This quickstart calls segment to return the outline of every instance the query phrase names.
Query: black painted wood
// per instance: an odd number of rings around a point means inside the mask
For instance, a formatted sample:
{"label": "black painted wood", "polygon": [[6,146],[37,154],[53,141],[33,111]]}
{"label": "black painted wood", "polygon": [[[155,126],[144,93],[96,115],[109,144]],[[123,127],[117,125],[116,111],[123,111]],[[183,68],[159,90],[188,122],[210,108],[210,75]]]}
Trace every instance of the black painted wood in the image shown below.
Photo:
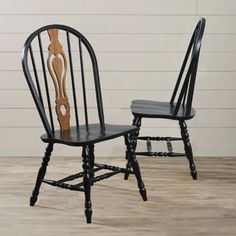
{"label": "black painted wood", "polygon": [[189,166],[191,173],[193,179],[196,180],[197,178],[197,172],[196,167],[193,160],[193,156],[192,149],[191,145],[187,128],[185,121],[181,120],[180,119],[179,123],[181,131],[181,134],[184,145],[186,155],[189,161]]}
{"label": "black painted wood", "polygon": [[38,174],[35,186],[30,199],[30,206],[34,206],[38,198],[39,190],[43,180],[46,173],[48,163],[50,160],[50,156],[53,150],[53,144],[51,143],[49,143],[46,149],[45,154],[43,158],[41,166],[38,172]]}
{"label": "black painted wood", "polygon": [[[143,118],[136,116],[135,116],[133,120],[133,125],[137,127],[137,129],[133,133],[132,137],[133,145],[134,150],[136,150],[137,143],[137,139],[139,135],[139,131],[141,126],[141,119]],[[127,140],[126,149],[126,158],[127,162],[126,166],[127,170],[131,170],[130,152],[128,149],[128,142]],[[124,179],[127,180],[128,180],[129,174],[129,172],[127,172],[126,174],[125,172]]]}
{"label": "black painted wood", "polygon": [[[32,33],[26,40],[22,54],[22,61],[23,71],[37,109],[46,132],[41,137],[42,141],[48,144],[42,164],[39,170],[35,186],[30,201],[30,205],[33,206],[37,200],[40,188],[42,182],[54,186],[75,191],[80,191],[84,192],[85,198],[85,214],[87,223],[91,223],[92,218],[91,188],[94,183],[111,177],[119,173],[126,174],[135,174],[138,184],[139,190],[144,200],[146,200],[146,191],[141,176],[138,164],[133,153],[133,146],[129,144],[130,140],[126,138],[127,152],[127,157],[131,163],[128,168],[123,168],[107,165],[94,163],[95,159],[95,144],[101,142],[123,136],[131,136],[137,130],[137,126],[125,125],[114,125],[105,123],[99,74],[97,60],[93,49],[88,40],[78,31],[70,27],[62,25],[49,25],[41,28]],[[53,147],[56,143],[65,145],[82,147],[82,165],[83,171],[66,177],[59,180],[50,180],[44,179],[47,167]],[[56,102],[62,97],[55,96],[60,92],[63,94],[62,99],[66,99],[71,106],[66,115],[60,110],[63,119],[70,117],[66,121],[66,125],[60,125],[60,130],[57,117],[55,114]],[[91,106],[88,102],[91,96],[91,91],[94,92],[94,98],[96,102],[97,110],[97,122],[91,123],[90,120],[91,116],[90,111]],[[91,84],[94,84],[94,90],[90,88],[89,94],[86,88],[88,67],[92,69]],[[109,173],[94,176],[94,173],[105,169]],[[72,181],[83,177],[82,183],[72,183]],[[53,69],[56,77],[52,80],[52,71]],[[51,43],[47,33],[49,29],[50,31]],[[51,62],[53,67],[47,67]],[[94,120],[94,111],[92,119]],[[50,53],[49,57],[47,49]],[[86,65],[89,61],[90,65]]]}
{"label": "black painted wood", "polygon": [[90,170],[90,158],[89,154],[88,147],[84,146],[83,149],[82,155],[83,159],[83,165],[82,165],[84,172],[83,181],[85,197],[85,213],[87,221],[87,223],[91,223],[92,211],[91,194],[91,187]]}
{"label": "black painted wood", "polygon": [[145,152],[135,152],[136,155],[151,157],[177,157],[184,156],[187,154],[183,153],[178,153],[171,151],[173,152],[158,152],[149,151]]}
{"label": "black painted wood", "polygon": [[77,186],[70,184],[62,182],[58,182],[58,181],[43,179],[45,180],[41,181],[52,186],[60,187],[61,188],[75,191],[79,191],[84,192],[84,188],[82,188],[79,186]]}
{"label": "black painted wood", "polygon": [[[94,151],[94,144],[92,144],[88,146],[89,150],[89,157],[90,157],[89,159],[90,169],[94,169],[94,158],[95,160]],[[90,177],[91,185],[95,184],[94,183],[94,171],[90,171]]]}
{"label": "black painted wood", "polygon": [[182,119],[187,120],[191,119],[195,116],[196,112],[192,107],[189,114],[186,113],[186,107],[182,106],[179,109],[177,114],[175,114],[175,105],[177,104],[172,104],[169,102],[150,101],[146,100],[133,100],[131,104],[131,109],[133,114],[138,117],[145,118],[157,118],[170,119],[177,120]]}
{"label": "black painted wood", "polygon": [[118,125],[104,124],[104,130],[101,130],[100,124],[91,124],[87,126],[85,125],[80,125],[79,130],[76,126],[72,127],[68,130],[61,132],[60,130],[56,130],[53,134],[52,138],[46,134],[42,135],[41,138],[43,142],[47,142],[60,143],[72,146],[78,146],[91,145],[100,142],[108,140],[122,136],[128,133],[133,132],[136,130],[136,126],[122,125]]}
{"label": "black painted wood", "polygon": [[[203,17],[198,23],[194,31],[187,50],[173,93],[169,102],[161,101],[133,100],[131,104],[131,110],[134,117],[133,124],[137,126],[138,128],[135,133],[134,141],[135,139],[134,150],[136,150],[137,140],[143,140],[147,141],[147,151],[139,152],[134,152],[138,155],[153,157],[167,157],[187,156],[191,173],[193,180],[197,179],[197,171],[194,163],[192,149],[190,142],[186,124],[185,121],[193,118],[196,112],[192,107],[192,103],[195,83],[202,39],[205,26],[205,20]],[[149,136],[139,137],[139,130],[141,126],[141,119],[144,118],[170,119],[179,121],[181,133],[181,138],[171,137],[151,137]],[[156,152],[152,151],[151,141],[166,141],[168,152]],[[179,153],[173,152],[172,141],[179,141],[180,139],[184,144],[185,153]],[[128,159],[127,168],[129,170],[131,163]],[[124,177],[128,180],[128,174]]]}
{"label": "black painted wood", "polygon": [[[113,177],[111,176],[121,173],[127,174],[126,173],[130,174],[134,174],[134,171],[130,170],[127,170],[127,168],[122,168],[115,166],[105,164],[93,163],[93,169],[91,166],[91,156],[90,147],[88,147],[89,149],[89,156],[88,154],[89,160],[89,166],[90,164],[89,170],[90,180],[91,186],[96,182]],[[83,177],[84,177],[85,173],[84,171],[78,173],[70,175],[66,177],[59,180],[53,180],[43,179],[42,182],[43,182],[50,185],[66,189],[76,191],[86,191],[81,187],[84,186],[84,182],[82,182],[75,184],[71,183],[69,184],[65,182],[67,182],[79,179]],[[108,170],[108,172],[94,177],[94,173],[99,171],[101,170]]]}
{"label": "black painted wood", "polygon": [[128,156],[128,160],[130,161],[132,168],[136,177],[139,189],[139,191],[144,201],[147,201],[147,198],[145,186],[142,180],[139,165],[135,155],[135,148],[134,150],[135,143],[134,134],[132,133],[132,134],[123,136],[125,137],[125,143],[127,147]]}

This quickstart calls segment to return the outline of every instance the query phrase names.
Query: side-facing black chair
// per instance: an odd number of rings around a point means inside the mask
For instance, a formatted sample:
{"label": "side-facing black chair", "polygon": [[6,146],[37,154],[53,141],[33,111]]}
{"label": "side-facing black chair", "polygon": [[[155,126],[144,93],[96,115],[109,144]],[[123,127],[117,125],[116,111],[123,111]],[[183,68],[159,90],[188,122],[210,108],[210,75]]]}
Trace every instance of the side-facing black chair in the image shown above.
{"label": "side-facing black chair", "polygon": [[[104,120],[104,115],[97,60],[94,51],[86,38],[79,32],[71,27],[60,25],[49,25],[41,28],[32,33],[27,39],[24,46],[22,57],[23,70],[39,114],[46,132],[41,138],[43,142],[47,143],[46,151],[40,168],[38,174],[35,186],[30,199],[30,204],[32,207],[36,203],[42,182],[54,186],[76,191],[81,191],[85,193],[85,212],[87,223],[91,223],[92,210],[92,206],[90,197],[91,187],[94,183],[110,177],[118,173],[129,174],[134,174],[136,177],[140,193],[144,201],[147,200],[145,187],[141,177],[139,166],[134,153],[133,136],[137,128],[136,126],[106,124]],[[73,146],[78,146],[82,147],[82,165],[83,171],[56,181],[44,179],[46,173],[46,169],[55,143]],[[124,137],[127,150],[126,151],[133,170],[102,164],[98,164],[94,162],[94,145],[100,142],[116,138],[122,136]],[[83,178],[83,182],[77,183],[68,182],[79,178]],[[106,169],[106,173],[95,176],[95,172]],[[91,123],[90,119],[94,121],[97,117],[97,123]],[[93,102],[87,103],[93,97]],[[90,88],[86,90],[86,84]]]}
{"label": "side-facing black chair", "polygon": [[[147,141],[147,151],[143,152],[134,152],[138,155],[160,157],[167,156],[171,157],[180,156],[186,156],[188,159],[192,177],[194,180],[197,179],[197,171],[193,159],[193,155],[186,124],[185,121],[193,118],[195,114],[195,110],[192,108],[192,104],[195,82],[197,71],[202,38],[205,26],[205,19],[201,18],[195,29],[190,42],[177,80],[170,102],[166,102],[142,100],[133,100],[131,104],[131,110],[134,117],[133,121],[133,125],[136,125],[139,129],[135,133],[135,138],[134,147],[136,151],[137,139]],[[139,130],[141,126],[141,122],[142,118],[155,118],[170,119],[179,121],[181,132],[181,138],[171,137],[161,137],[139,136]],[[168,152],[153,152],[152,149],[151,141],[167,141],[167,146]],[[173,152],[171,141],[177,141],[179,140],[183,141],[184,145],[185,153],[179,153]],[[130,168],[131,164],[128,160],[127,168]],[[181,80],[185,74],[184,80]],[[128,174],[126,174],[126,179],[128,178]]]}

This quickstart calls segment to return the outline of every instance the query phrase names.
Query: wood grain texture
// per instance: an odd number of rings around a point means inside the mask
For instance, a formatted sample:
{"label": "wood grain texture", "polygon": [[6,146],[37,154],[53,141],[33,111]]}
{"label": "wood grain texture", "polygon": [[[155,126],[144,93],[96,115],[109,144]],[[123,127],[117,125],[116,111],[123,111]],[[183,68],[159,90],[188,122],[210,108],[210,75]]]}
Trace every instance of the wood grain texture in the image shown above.
{"label": "wood grain texture", "polygon": [[[196,158],[196,162],[199,172],[199,180],[193,181],[189,178],[186,158],[170,159],[145,159],[140,157],[139,161],[149,198],[148,202],[143,202],[138,195],[134,177],[130,177],[129,181],[124,181],[122,176],[116,176],[109,180],[98,184],[92,189],[92,198],[94,207],[93,224],[88,226],[84,221],[83,202],[83,194],[54,188],[43,184],[38,205],[32,208],[28,204],[29,198],[41,158],[0,158],[0,184],[1,188],[0,197],[0,234],[5,236],[26,235],[40,236],[44,235],[53,236],[92,235],[115,236],[126,235],[130,236],[145,235],[151,236],[155,235],[176,236],[197,236],[201,235],[208,236],[214,235],[219,236],[225,235],[232,236],[236,235],[236,211],[235,187],[236,181],[236,158]],[[68,158],[52,158],[48,170],[48,177],[55,178],[76,172],[82,163],[81,158]],[[112,161],[108,158],[97,158],[102,162],[114,163],[118,165],[125,165],[125,161],[120,158],[113,157]]]}
{"label": "wood grain texture", "polygon": [[69,130],[70,126],[70,106],[66,90],[66,84],[67,64],[67,60],[65,54],[63,50],[63,46],[60,44],[58,36],[58,29],[50,29],[52,30],[48,30],[48,32],[50,39],[49,51],[48,55],[47,66],[54,84],[56,96],[55,100],[56,104],[55,108],[61,131]]}

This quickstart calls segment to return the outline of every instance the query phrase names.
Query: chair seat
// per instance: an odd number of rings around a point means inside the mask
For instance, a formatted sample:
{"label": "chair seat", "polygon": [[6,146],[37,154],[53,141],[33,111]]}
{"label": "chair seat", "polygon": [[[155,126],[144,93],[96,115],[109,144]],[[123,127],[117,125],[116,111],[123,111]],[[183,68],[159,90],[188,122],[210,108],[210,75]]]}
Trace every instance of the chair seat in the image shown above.
{"label": "chair seat", "polygon": [[147,100],[133,100],[131,104],[131,110],[133,114],[133,115],[141,117],[152,118],[162,118],[178,120],[184,119],[185,120],[192,119],[195,115],[195,110],[192,108],[190,113],[187,117],[185,108],[181,106],[179,109],[178,113],[176,116],[174,113],[175,104],[171,104],[168,102],[149,101]]}
{"label": "chair seat", "polygon": [[105,131],[101,130],[100,124],[89,124],[87,130],[85,125],[79,126],[79,128],[76,127],[72,127],[68,130],[61,132],[60,130],[56,130],[53,137],[51,138],[46,134],[42,135],[41,138],[43,142],[63,143],[64,144],[72,146],[82,146],[92,144],[111,139],[128,134],[129,133],[136,130],[137,128],[136,126],[124,125],[117,125],[105,124]]}

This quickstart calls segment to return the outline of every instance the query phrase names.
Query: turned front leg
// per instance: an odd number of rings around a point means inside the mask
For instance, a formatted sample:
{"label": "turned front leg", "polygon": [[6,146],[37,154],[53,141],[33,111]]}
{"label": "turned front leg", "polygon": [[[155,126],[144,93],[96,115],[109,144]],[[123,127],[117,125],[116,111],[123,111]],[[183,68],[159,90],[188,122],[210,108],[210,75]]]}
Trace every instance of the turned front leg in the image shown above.
{"label": "turned front leg", "polygon": [[189,166],[191,173],[193,179],[196,180],[197,178],[197,172],[195,164],[193,158],[192,148],[191,145],[187,128],[185,121],[179,121],[180,128],[181,130],[181,134],[183,141],[186,155],[189,161]]}
{"label": "turned front leg", "polygon": [[144,201],[147,201],[146,191],[145,186],[142,180],[141,174],[138,162],[135,155],[133,142],[132,135],[130,135],[130,138],[127,134],[125,137],[125,141],[129,155],[129,160],[131,164],[133,170],[138,184],[139,190],[140,193]]}
{"label": "turned front leg", "polygon": [[[141,126],[141,117],[135,116],[134,117],[132,125],[137,127],[136,131],[133,134],[133,146],[134,152],[136,151],[137,143],[137,139],[139,135],[139,131]],[[126,144],[126,158],[127,160],[126,169],[130,171],[131,169],[131,164],[129,154],[129,152]],[[126,174],[125,172],[124,179],[127,180],[128,180],[129,175],[128,171]]]}
{"label": "turned front leg", "polygon": [[46,173],[48,163],[50,160],[50,156],[53,150],[53,143],[49,143],[46,149],[45,154],[42,160],[41,166],[38,172],[36,183],[30,199],[30,206],[34,206],[38,198],[39,192],[41,185]]}
{"label": "turned front leg", "polygon": [[85,215],[86,217],[87,223],[91,223],[92,213],[91,193],[91,189],[90,172],[90,165],[89,152],[88,147],[83,147],[82,157],[83,159],[83,163],[82,167],[84,171],[83,182],[84,186],[85,202]]}

